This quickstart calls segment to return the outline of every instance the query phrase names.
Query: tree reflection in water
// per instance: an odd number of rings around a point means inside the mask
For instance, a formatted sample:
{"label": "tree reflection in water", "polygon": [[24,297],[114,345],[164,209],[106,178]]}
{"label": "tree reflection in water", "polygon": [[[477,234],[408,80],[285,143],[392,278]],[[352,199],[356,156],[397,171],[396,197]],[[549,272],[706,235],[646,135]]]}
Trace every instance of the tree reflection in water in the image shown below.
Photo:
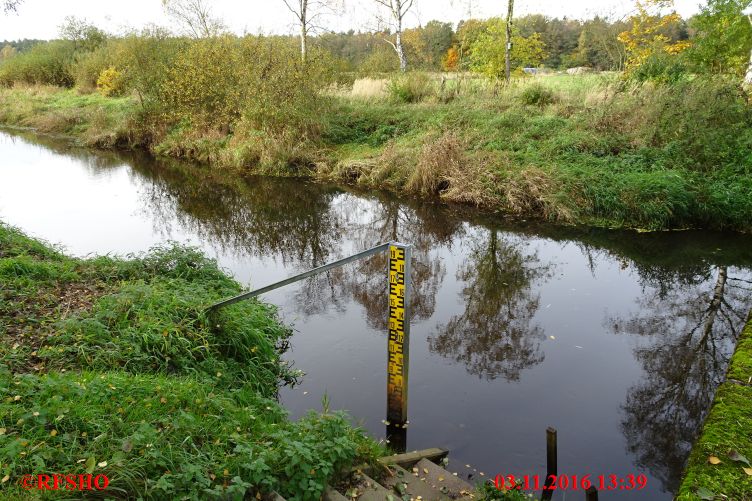
{"label": "tree reflection in water", "polygon": [[451,318],[447,324],[439,326],[437,333],[428,340],[430,350],[465,365],[469,373],[488,379],[500,377],[513,381],[518,380],[522,371],[542,362],[544,358],[539,345],[545,337],[542,327],[532,322],[539,305],[540,295],[533,292],[533,285],[537,282],[550,277],[552,265],[541,263],[536,252],[527,254],[522,240],[491,229],[480,231],[467,241],[470,247],[470,254],[457,272],[457,279],[465,283],[460,294],[465,305],[464,312]]}
{"label": "tree reflection in water", "polygon": [[[149,211],[165,232],[169,232],[172,221],[216,245],[225,252],[230,251],[239,256],[279,256],[286,266],[304,271],[346,256],[340,244],[344,240],[356,243],[353,253],[393,239],[413,245],[411,306],[413,321],[430,318],[434,311],[436,293],[446,273],[443,263],[429,255],[435,246],[449,243],[462,232],[461,224],[443,212],[387,197],[369,198],[343,193],[335,188],[312,183],[300,190],[300,179],[289,183],[281,179],[256,178],[245,180],[212,172],[199,177],[191,173],[197,168],[174,162],[138,162],[136,170],[151,181],[145,186],[144,198]],[[386,256],[382,255],[306,279],[294,292],[297,313],[306,316],[318,314],[328,310],[343,311],[351,298],[365,307],[367,322],[373,328],[386,331]]]}
{"label": "tree reflection in water", "polygon": [[637,464],[662,481],[664,489],[672,493],[678,488],[684,464],[709,408],[716,388],[722,382],[728,362],[745,319],[745,305],[750,293],[746,277],[737,276],[725,266],[718,266],[703,273],[678,276],[658,282],[647,279],[652,290],[638,301],[639,312],[628,318],[612,318],[608,320],[614,332],[638,336],[641,340],[633,352],[645,371],[645,379],[629,390],[623,409],[622,427],[629,451],[636,459]]}

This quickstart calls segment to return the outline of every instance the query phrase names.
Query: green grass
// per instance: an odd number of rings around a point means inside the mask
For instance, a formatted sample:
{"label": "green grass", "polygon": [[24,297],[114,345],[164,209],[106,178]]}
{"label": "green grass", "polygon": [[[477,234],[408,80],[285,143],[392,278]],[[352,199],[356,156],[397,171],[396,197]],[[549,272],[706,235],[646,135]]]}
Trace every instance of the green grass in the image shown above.
{"label": "green grass", "polygon": [[280,352],[291,330],[280,324],[273,307],[254,301],[239,303],[208,319],[203,308],[215,300],[240,292],[240,286],[197,250],[180,247],[159,247],[140,257],[75,259],[0,223],[0,354],[0,477],[5,478],[1,495],[10,500],[24,495],[17,482],[23,474],[103,472],[111,481],[106,493],[114,497],[171,498],[180,493],[181,499],[243,499],[244,494],[276,490],[289,499],[318,499],[325,487],[342,469],[385,452],[351,425],[344,415],[327,410],[292,423],[274,398],[279,384],[298,376],[280,361]]}
{"label": "green grass", "polygon": [[[752,377],[752,315],[741,337],[731,362],[726,381],[717,390],[713,406],[704,425],[702,433],[693,447],[677,499],[682,500],[713,499],[732,499],[740,501],[752,501],[752,476],[743,471],[743,467],[752,467],[748,462],[732,460],[728,453],[733,450],[752,462],[752,386],[749,382]],[[709,459],[713,455],[721,460],[720,464],[710,464]]]}

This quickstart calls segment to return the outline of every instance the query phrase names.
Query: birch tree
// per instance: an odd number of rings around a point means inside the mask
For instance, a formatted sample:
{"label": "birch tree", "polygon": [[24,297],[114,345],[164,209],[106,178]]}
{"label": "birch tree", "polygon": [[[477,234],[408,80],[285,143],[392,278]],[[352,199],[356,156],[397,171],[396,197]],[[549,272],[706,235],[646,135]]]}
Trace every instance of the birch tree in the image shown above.
{"label": "birch tree", "polygon": [[210,8],[204,0],[162,0],[163,7],[166,13],[180,24],[186,34],[194,38],[207,38],[216,36],[222,32],[225,27],[221,20],[213,16]]}
{"label": "birch tree", "polygon": [[506,23],[506,36],[505,59],[505,78],[507,83],[509,83],[511,76],[511,61],[512,39],[512,22],[514,2],[513,0],[508,0],[508,9]]}
{"label": "birch tree", "polygon": [[294,16],[299,27],[300,33],[301,58],[305,63],[307,54],[307,44],[308,36],[312,31],[321,28],[316,24],[321,16],[327,13],[332,13],[341,8],[343,2],[335,0],[282,0],[286,6]]}
{"label": "birch tree", "polygon": [[393,47],[399,58],[401,71],[405,72],[407,68],[407,61],[402,42],[403,22],[408,12],[414,4],[414,0],[372,0],[389,11],[390,23],[394,28],[396,36],[395,43],[388,39],[385,40]]}
{"label": "birch tree", "polygon": [[[752,85],[752,49],[750,52],[750,58],[744,82],[748,85]],[[752,6],[749,6],[744,12],[748,19],[751,25],[752,23]]]}

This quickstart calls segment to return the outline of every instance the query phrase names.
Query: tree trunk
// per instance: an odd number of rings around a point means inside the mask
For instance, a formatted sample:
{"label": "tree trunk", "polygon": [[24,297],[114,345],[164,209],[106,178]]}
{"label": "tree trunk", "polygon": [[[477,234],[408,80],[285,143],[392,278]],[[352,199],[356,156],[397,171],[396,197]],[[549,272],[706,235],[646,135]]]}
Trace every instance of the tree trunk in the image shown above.
{"label": "tree trunk", "polygon": [[300,36],[301,40],[301,58],[303,63],[307,62],[306,61],[307,49],[307,29],[305,25],[301,25],[301,32]]}
{"label": "tree trunk", "polygon": [[699,345],[700,346],[704,345],[705,342],[712,331],[717,314],[722,304],[727,278],[727,266],[719,267],[718,275],[711,302],[708,309],[708,315],[703,330],[703,336]]}
{"label": "tree trunk", "polygon": [[511,76],[511,59],[512,37],[512,21],[514,1],[512,0],[508,0],[508,12],[506,24],[506,36],[505,59],[505,74],[506,82],[509,83]]}
{"label": "tree trunk", "polygon": [[400,61],[400,71],[405,72],[407,68],[407,62],[406,57],[404,52],[401,38],[402,32],[402,24],[401,19],[398,19],[396,34],[396,41],[395,48]]}
{"label": "tree trunk", "polygon": [[[747,71],[745,77],[745,83],[748,85],[752,85],[752,51],[751,49],[750,55],[750,59]],[[752,24],[752,15],[751,13],[748,17],[750,24]]]}
{"label": "tree trunk", "polygon": [[303,63],[307,62],[306,61],[307,51],[307,27],[308,29],[307,20],[307,6],[308,0],[301,0],[300,4],[301,6],[301,47],[301,58]]}

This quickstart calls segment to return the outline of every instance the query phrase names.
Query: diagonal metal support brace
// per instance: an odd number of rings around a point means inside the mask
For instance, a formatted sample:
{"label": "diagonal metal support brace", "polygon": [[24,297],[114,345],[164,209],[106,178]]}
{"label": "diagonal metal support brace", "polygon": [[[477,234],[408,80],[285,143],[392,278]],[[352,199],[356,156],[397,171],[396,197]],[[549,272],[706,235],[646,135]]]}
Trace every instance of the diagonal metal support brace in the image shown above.
{"label": "diagonal metal support brace", "polygon": [[215,311],[221,308],[244,300],[249,299],[284,286],[300,281],[315,275],[347,264],[360,259],[382,252],[387,251],[392,242],[387,242],[337,261],[326,264],[308,271],[258,289],[254,290],[223,300],[212,305],[207,308],[207,313]]}

